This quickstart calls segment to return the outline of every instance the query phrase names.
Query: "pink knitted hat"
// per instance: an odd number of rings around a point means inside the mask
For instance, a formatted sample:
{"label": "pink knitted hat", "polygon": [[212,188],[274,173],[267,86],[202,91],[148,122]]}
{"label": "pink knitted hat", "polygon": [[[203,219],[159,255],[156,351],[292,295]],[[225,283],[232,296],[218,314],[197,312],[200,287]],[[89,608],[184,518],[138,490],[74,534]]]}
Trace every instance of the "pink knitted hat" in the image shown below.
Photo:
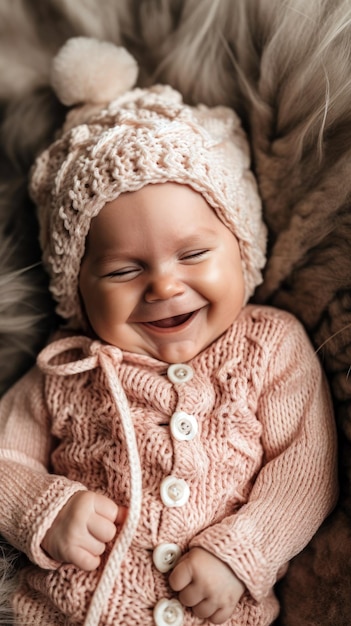
{"label": "pink knitted hat", "polygon": [[59,138],[43,152],[35,162],[31,175],[30,191],[38,209],[43,260],[51,278],[50,287],[57,304],[57,312],[63,317],[79,324],[82,320],[78,288],[80,266],[91,221],[107,202],[117,198],[121,193],[135,191],[151,183],[175,182],[188,185],[203,196],[221,220],[238,238],[241,253],[247,300],[261,281],[261,270],[265,262],[266,231],[262,221],[261,204],[250,166],[248,145],[238,118],[231,109],[221,106],[209,108],[204,105],[190,107],[183,103],[181,95],[170,87],[158,85],[147,89],[132,88],[137,78],[137,64],[126,50],[104,42],[81,37],[68,40],[53,61],[52,84],[58,96],[64,104],[76,106],[69,113]]}

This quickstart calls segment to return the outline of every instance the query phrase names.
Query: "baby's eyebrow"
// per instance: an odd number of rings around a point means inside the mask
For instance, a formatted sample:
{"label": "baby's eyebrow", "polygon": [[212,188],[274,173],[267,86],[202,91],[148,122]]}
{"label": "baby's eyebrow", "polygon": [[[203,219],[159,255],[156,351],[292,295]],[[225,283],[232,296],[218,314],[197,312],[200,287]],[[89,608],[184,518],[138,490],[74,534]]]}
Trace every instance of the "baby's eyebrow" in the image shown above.
{"label": "baby's eyebrow", "polygon": [[108,251],[105,251],[100,254],[93,256],[92,259],[93,264],[98,266],[100,265],[124,261],[132,256],[127,254],[124,252],[122,253],[118,251],[109,253]]}
{"label": "baby's eyebrow", "polygon": [[[212,242],[218,236],[211,228],[200,228],[194,233],[187,235],[181,233],[177,236],[172,235],[170,238],[170,242],[172,242],[172,247],[177,248],[177,247],[181,248],[190,246],[205,245],[205,246]],[[134,250],[126,241],[122,245],[110,246],[106,248],[96,257],[98,260],[103,259],[113,259],[125,257],[134,257]]]}
{"label": "baby's eyebrow", "polygon": [[[215,239],[218,239],[218,233],[213,227],[200,225],[194,232],[188,233],[181,232],[178,236],[174,236],[174,242],[182,246],[202,244]],[[206,239],[206,241],[203,240]]]}
{"label": "baby's eyebrow", "polygon": [[[144,255],[143,250],[138,250],[137,255],[134,246],[129,242],[117,242],[113,245],[112,241],[108,246],[98,250],[93,254],[91,250],[91,263],[98,268],[116,263],[135,262],[142,261]],[[174,233],[170,236],[169,243],[169,249],[170,253],[186,251],[191,249],[206,248],[214,245],[218,238],[218,233],[210,227],[206,226],[202,226],[194,232],[188,234],[181,233]],[[164,246],[168,246],[168,241],[166,241]]]}
{"label": "baby's eyebrow", "polygon": [[206,245],[208,242],[213,240],[215,236],[215,232],[210,229],[206,228],[200,228],[197,232],[189,235],[188,236],[180,235],[178,239],[174,238],[174,243],[182,247],[202,245]]}

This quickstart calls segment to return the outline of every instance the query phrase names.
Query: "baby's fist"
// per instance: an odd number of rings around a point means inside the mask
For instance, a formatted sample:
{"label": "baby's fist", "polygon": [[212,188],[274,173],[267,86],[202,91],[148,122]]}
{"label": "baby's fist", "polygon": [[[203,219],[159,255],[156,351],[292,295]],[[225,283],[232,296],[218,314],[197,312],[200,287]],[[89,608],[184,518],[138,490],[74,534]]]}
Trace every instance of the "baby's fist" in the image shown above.
{"label": "baby's fist", "polygon": [[176,565],[169,578],[170,585],[173,590],[179,592],[179,600],[184,606],[192,608],[193,613],[201,619],[206,619],[214,624],[221,624],[230,618],[245,589],[243,585],[228,565],[211,553],[201,548],[195,547],[185,554]]}
{"label": "baby's fist", "polygon": [[54,559],[58,561],[72,564],[85,571],[92,571],[99,566],[101,556],[106,548],[106,544],[114,538],[116,531],[116,523],[123,524],[127,510],[123,507],[119,507],[110,499],[103,495],[88,491],[81,491],[72,496],[58,514],[50,528],[47,532],[42,543],[42,548]]}

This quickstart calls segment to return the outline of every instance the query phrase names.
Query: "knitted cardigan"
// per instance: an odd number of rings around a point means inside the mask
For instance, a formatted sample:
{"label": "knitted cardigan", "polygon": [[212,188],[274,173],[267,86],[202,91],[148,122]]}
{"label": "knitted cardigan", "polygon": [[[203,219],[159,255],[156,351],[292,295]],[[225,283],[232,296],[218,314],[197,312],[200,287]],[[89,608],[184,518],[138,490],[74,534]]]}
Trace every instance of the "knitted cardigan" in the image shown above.
{"label": "knitted cardigan", "polygon": [[[177,382],[170,376],[168,364],[83,337],[70,337],[51,343],[40,356],[37,365],[5,395],[0,406],[0,532],[33,561],[21,569],[20,582],[13,601],[18,621],[30,625],[111,624],[152,626],[155,603],[175,596],[167,582],[168,575],[156,569],[152,556],[155,547],[165,542],[176,543],[183,552],[194,546],[203,547],[228,564],[248,588],[227,625],[270,625],[279,611],[272,587],[285,571],[287,562],[305,546],[331,509],[337,497],[336,470],[336,443],[331,406],[318,359],[299,323],[289,314],[266,307],[246,306],[227,332],[187,364],[193,378]],[[50,559],[39,545],[60,509],[74,492],[84,489],[96,490],[129,507],[130,514],[113,545],[109,545],[99,570],[87,573]],[[180,506],[167,506],[160,495],[162,481],[169,476],[186,481],[189,499]],[[172,414],[181,411],[194,417],[197,425],[196,436],[188,440],[175,439],[169,426]],[[195,617],[190,609],[184,609],[183,625],[192,626],[210,623]]]}

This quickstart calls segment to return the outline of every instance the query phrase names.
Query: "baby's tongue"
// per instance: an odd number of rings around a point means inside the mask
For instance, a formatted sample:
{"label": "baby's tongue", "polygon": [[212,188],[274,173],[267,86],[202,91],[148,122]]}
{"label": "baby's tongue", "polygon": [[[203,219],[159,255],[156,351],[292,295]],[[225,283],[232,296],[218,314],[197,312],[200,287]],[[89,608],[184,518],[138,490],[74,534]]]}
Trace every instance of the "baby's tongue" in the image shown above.
{"label": "baby's tongue", "polygon": [[188,314],[184,314],[163,319],[152,322],[152,325],[162,328],[168,328],[181,325],[183,323],[189,318],[191,314],[187,313]]}

